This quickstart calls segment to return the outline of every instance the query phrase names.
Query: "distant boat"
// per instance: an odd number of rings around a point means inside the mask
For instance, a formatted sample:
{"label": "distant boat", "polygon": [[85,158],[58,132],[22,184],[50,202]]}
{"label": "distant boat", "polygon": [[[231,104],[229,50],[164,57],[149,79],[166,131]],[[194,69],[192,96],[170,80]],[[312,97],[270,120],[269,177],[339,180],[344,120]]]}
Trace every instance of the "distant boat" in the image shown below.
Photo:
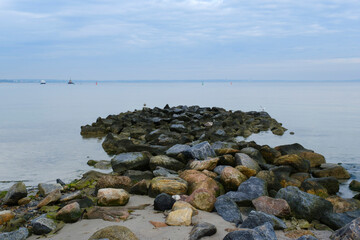
{"label": "distant boat", "polygon": [[68,82],[68,84],[74,84],[74,82],[70,79]]}
{"label": "distant boat", "polygon": [[41,84],[46,84],[46,81],[45,80],[41,80],[40,83]]}

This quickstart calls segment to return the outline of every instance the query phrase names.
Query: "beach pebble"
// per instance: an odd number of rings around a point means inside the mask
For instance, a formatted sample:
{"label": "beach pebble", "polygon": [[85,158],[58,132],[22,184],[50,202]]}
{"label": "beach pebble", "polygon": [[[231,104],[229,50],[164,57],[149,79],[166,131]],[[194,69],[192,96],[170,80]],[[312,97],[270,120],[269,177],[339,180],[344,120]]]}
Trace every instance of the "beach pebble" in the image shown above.
{"label": "beach pebble", "polygon": [[81,216],[82,212],[80,208],[80,205],[76,202],[75,202],[65,206],[58,211],[56,215],[56,219],[60,220],[66,223],[72,223],[77,221]]}
{"label": "beach pebble", "polygon": [[193,210],[190,208],[183,208],[181,209],[180,209],[173,211],[170,212],[166,219],[166,224],[172,226],[178,226],[183,225],[187,226],[191,225],[191,221],[193,213]]}
{"label": "beach pebble", "polygon": [[163,211],[172,209],[173,206],[175,202],[175,199],[172,198],[172,196],[166,193],[162,193],[158,195],[157,195],[155,199],[154,200],[154,209],[156,210]]}
{"label": "beach pebble", "polygon": [[104,188],[99,190],[97,196],[98,200],[98,204],[102,206],[122,206],[127,204],[129,200],[130,196],[124,189],[106,188]]}
{"label": "beach pebble", "polygon": [[95,232],[89,239],[90,240],[110,239],[113,240],[139,240],[136,236],[129,228],[123,226],[113,225],[115,226],[111,226],[103,228]]}
{"label": "beach pebble", "polygon": [[25,185],[23,182],[19,182],[10,187],[10,188],[7,193],[3,199],[3,204],[8,205],[14,205],[18,204],[18,201],[23,198],[27,196],[27,190]]}
{"label": "beach pebble", "polygon": [[201,239],[201,238],[206,236],[210,236],[214,235],[217,231],[216,226],[210,223],[204,222],[200,223],[199,223],[194,226],[191,231],[190,234],[189,240],[196,240]]}

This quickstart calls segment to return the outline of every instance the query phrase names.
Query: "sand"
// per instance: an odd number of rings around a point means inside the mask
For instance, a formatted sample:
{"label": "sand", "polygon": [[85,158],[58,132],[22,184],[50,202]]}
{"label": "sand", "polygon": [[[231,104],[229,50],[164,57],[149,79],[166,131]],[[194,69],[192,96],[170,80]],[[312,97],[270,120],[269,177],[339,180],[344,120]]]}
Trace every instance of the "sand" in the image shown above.
{"label": "sand", "polygon": [[[127,206],[137,206],[143,204],[152,204],[143,210],[137,210],[133,212],[128,220],[119,222],[111,222],[98,219],[92,220],[87,220],[85,219],[72,224],[67,224],[55,235],[46,237],[34,235],[27,239],[33,240],[38,239],[65,240],[88,240],[91,235],[96,231],[107,226],[118,225],[127,227],[141,240],[188,240],[189,234],[193,226],[186,227],[184,226],[171,226],[160,228],[155,228],[149,221],[165,222],[165,214],[154,210],[152,206],[154,199],[146,196],[132,195]],[[223,239],[228,232],[224,229],[231,228],[235,228],[235,224],[230,223],[224,220],[216,213],[211,213],[200,211],[198,215],[193,217],[193,223],[202,222],[208,222],[214,224],[217,228],[217,233],[213,236],[201,238],[205,240],[218,240]],[[327,231],[313,231],[318,239],[329,239],[331,232]],[[291,239],[286,237],[282,231],[276,231],[279,240],[284,240]]]}

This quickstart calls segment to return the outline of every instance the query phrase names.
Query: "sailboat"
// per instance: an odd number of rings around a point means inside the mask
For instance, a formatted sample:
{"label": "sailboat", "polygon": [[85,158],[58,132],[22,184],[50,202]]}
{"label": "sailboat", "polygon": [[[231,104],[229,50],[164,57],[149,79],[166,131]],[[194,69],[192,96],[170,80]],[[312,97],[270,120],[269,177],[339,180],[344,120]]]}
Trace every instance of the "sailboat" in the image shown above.
{"label": "sailboat", "polygon": [[71,79],[70,77],[70,81],[69,79],[68,84],[74,84],[74,83]]}
{"label": "sailboat", "polygon": [[46,81],[45,80],[41,80],[40,83],[41,84],[46,84]]}

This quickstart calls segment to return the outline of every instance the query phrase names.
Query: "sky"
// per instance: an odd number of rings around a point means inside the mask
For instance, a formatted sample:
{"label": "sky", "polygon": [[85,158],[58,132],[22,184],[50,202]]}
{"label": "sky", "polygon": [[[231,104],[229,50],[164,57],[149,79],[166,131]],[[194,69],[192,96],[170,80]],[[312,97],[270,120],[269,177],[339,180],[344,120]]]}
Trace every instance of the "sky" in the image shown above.
{"label": "sky", "polygon": [[206,80],[210,79],[227,80],[360,80],[360,0],[250,0],[64,0],[0,0],[0,79],[62,79],[87,80]]}

